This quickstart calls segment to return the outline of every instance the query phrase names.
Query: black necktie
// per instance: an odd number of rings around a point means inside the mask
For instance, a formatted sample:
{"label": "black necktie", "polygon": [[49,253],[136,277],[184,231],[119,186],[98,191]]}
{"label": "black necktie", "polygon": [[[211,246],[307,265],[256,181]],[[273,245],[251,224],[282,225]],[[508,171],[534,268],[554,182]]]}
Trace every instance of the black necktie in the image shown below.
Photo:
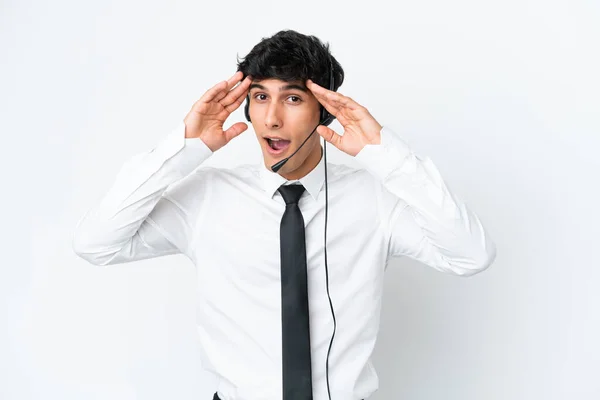
{"label": "black necktie", "polygon": [[310,339],[306,257],[304,219],[298,205],[299,200],[305,189],[302,185],[286,185],[278,188],[286,204],[286,208],[281,221],[280,233],[281,278],[282,308],[282,360],[283,400],[312,400],[312,384]]}

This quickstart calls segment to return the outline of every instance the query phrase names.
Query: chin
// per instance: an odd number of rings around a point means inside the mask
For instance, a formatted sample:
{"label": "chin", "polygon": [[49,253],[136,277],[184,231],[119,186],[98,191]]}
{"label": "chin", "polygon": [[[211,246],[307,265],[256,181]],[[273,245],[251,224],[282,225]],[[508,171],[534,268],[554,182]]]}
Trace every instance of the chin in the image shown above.
{"label": "chin", "polygon": [[265,168],[272,172],[271,167],[273,165],[277,162],[265,157],[264,158],[264,164]]}
{"label": "chin", "polygon": [[282,174],[288,174],[294,171],[297,167],[292,163],[295,161],[297,162],[298,160],[294,160],[295,156],[284,164],[284,166],[280,168],[277,172],[273,172],[271,168],[275,164],[283,159],[284,157],[277,158],[275,159],[268,155],[263,158],[265,168],[269,171],[273,173]]}

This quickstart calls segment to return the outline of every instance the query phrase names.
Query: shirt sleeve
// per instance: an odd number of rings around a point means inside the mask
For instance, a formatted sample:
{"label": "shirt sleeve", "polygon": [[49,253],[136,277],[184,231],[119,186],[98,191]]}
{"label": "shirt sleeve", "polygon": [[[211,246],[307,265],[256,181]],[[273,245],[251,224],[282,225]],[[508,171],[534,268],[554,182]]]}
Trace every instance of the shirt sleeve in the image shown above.
{"label": "shirt sleeve", "polygon": [[75,253],[92,264],[104,266],[168,255],[182,253],[188,255],[188,244],[193,228],[188,211],[178,202],[173,200],[172,192],[177,190],[176,183],[186,176],[213,154],[200,138],[185,138],[185,126],[182,121],[178,126],[153,148],[146,152],[135,155],[122,166],[112,186],[99,202],[88,210],[77,222],[72,239],[72,246]]}
{"label": "shirt sleeve", "polygon": [[440,271],[461,276],[470,276],[482,271],[491,265],[496,255],[496,248],[477,215],[449,189],[436,166],[429,158],[415,154],[406,141],[385,125],[381,131],[381,143],[376,145],[366,145],[355,157],[378,181],[378,201],[383,226],[388,244],[388,257],[408,256]]}

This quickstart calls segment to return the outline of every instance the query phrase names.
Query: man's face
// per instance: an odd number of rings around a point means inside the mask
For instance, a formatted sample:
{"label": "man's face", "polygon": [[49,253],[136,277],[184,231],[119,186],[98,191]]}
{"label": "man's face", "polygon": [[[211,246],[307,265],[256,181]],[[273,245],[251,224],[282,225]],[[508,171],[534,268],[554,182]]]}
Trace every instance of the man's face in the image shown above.
{"label": "man's face", "polygon": [[[268,169],[277,162],[291,155],[303,142],[318,124],[320,115],[320,105],[314,96],[302,81],[287,82],[271,78],[252,82],[249,93],[250,99],[249,114],[262,151],[265,165]],[[316,131],[299,151],[279,170],[279,174],[290,180],[300,178],[312,170],[317,164],[321,156],[320,136]],[[270,139],[282,139],[280,141]]]}

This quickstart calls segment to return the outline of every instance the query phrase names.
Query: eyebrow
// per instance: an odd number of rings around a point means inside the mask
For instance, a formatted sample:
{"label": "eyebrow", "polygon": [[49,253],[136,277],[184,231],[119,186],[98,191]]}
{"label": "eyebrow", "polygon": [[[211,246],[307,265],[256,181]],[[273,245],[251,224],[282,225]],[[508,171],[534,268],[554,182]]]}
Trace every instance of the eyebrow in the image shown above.
{"label": "eyebrow", "polygon": [[[308,92],[308,89],[304,86],[303,86],[296,84],[289,84],[282,86],[279,88],[279,92],[282,92],[288,90],[295,89],[300,90],[304,92]],[[264,90],[268,90],[263,85],[256,83],[252,83],[249,88],[249,90],[256,88]]]}

